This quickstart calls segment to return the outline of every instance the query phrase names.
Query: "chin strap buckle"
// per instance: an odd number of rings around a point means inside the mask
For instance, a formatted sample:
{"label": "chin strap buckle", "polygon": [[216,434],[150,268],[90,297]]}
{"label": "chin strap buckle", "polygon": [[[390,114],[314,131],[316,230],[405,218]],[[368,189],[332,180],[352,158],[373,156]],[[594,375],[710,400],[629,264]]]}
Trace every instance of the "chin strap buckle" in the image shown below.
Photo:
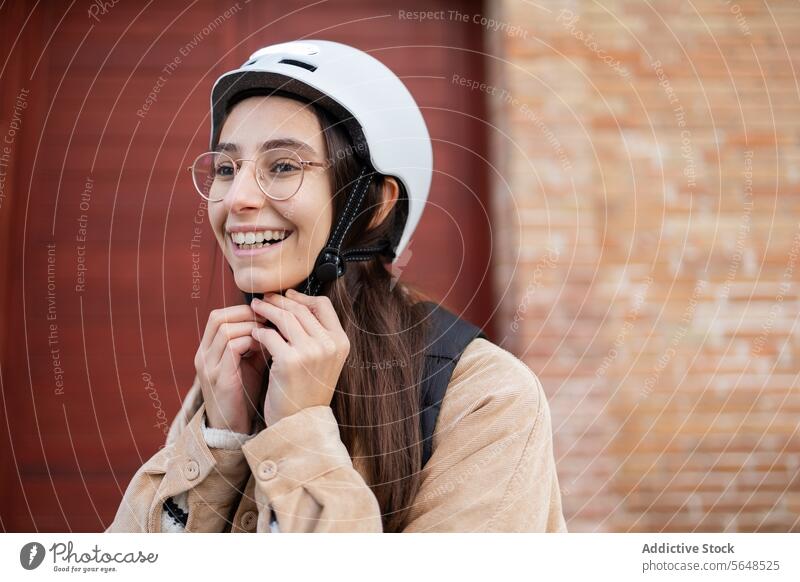
{"label": "chin strap buckle", "polygon": [[319,282],[323,284],[334,280],[344,274],[346,267],[346,263],[339,250],[333,247],[325,247],[319,256],[315,264],[314,273]]}

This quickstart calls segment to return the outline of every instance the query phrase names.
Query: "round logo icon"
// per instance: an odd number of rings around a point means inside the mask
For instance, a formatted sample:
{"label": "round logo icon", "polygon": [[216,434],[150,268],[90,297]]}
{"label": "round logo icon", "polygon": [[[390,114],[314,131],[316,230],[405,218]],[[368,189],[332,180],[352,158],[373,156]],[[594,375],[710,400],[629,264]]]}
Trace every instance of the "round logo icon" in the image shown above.
{"label": "round logo icon", "polygon": [[23,568],[27,570],[32,570],[38,567],[44,559],[45,555],[45,549],[43,545],[37,542],[29,542],[23,546],[20,552],[20,562]]}

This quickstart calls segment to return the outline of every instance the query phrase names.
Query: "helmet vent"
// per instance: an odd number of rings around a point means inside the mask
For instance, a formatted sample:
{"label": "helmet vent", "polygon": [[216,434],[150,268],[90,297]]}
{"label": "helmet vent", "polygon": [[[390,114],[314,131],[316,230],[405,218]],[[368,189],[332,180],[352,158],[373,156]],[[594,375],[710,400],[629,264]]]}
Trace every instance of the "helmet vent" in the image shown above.
{"label": "helmet vent", "polygon": [[297,66],[308,70],[312,72],[316,70],[317,67],[313,65],[300,61],[292,59],[283,59],[279,61],[279,64],[287,64]]}

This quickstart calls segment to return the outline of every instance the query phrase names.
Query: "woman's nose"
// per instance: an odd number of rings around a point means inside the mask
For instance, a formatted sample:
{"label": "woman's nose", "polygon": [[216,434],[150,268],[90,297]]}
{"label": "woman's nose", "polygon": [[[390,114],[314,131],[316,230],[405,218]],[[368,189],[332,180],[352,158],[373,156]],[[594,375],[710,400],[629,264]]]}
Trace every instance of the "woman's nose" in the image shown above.
{"label": "woman's nose", "polygon": [[225,197],[226,203],[230,211],[238,211],[249,208],[262,208],[267,201],[267,197],[263,194],[257,181],[256,174],[255,165],[244,161],[237,170],[229,191]]}

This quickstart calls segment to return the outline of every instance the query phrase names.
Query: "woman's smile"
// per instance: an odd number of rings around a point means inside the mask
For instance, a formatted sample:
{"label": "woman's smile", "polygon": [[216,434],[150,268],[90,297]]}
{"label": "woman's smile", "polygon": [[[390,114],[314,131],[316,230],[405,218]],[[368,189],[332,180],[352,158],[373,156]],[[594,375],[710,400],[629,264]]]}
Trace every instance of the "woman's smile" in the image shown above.
{"label": "woman's smile", "polygon": [[232,227],[228,229],[226,238],[234,256],[251,256],[277,250],[277,248],[283,246],[283,242],[293,234],[293,230],[278,228],[243,227]]}

